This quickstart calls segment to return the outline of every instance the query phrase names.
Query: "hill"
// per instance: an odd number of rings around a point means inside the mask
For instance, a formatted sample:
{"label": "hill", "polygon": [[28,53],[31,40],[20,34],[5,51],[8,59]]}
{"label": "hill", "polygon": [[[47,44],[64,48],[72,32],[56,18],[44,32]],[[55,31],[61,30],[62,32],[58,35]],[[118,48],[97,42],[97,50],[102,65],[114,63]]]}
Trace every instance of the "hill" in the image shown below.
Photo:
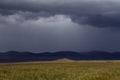
{"label": "hill", "polygon": [[55,60],[55,62],[75,62],[75,60],[73,60],[65,58],[63,58]]}

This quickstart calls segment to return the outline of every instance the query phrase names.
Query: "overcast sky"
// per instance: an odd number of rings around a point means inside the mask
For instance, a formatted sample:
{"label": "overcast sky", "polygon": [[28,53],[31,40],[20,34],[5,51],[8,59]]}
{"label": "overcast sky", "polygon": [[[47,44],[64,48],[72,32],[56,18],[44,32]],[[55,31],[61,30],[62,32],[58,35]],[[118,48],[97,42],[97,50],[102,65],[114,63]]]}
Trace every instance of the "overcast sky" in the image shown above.
{"label": "overcast sky", "polygon": [[40,52],[44,52],[51,51],[49,52],[58,51],[80,51],[78,52],[85,51],[101,50],[104,51],[120,51],[120,1],[118,0],[0,0],[0,51],[9,51],[13,50],[18,51],[25,51]]}

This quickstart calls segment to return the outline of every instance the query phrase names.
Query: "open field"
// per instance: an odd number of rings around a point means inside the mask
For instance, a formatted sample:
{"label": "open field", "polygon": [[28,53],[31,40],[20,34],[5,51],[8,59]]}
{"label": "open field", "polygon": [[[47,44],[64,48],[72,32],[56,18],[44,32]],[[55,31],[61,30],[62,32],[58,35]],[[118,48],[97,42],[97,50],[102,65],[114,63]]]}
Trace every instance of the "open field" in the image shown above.
{"label": "open field", "polygon": [[6,64],[1,63],[0,66],[0,80],[120,80],[120,62],[118,61],[86,61],[81,61],[75,62],[77,61],[60,60],[62,61],[58,60],[60,61],[48,62],[38,62],[20,63],[4,63]]}

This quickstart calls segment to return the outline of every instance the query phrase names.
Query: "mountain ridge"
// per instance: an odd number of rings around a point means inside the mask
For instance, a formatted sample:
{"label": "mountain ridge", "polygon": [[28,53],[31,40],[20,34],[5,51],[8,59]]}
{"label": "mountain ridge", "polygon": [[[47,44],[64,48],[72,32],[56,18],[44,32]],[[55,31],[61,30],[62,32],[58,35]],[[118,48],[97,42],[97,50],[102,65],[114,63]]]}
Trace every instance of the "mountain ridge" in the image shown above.
{"label": "mountain ridge", "polygon": [[10,51],[6,52],[0,52],[0,62],[21,62],[36,61],[52,61],[65,58],[72,60],[120,60],[120,52],[112,52],[102,51],[98,51],[82,52],[67,51],[51,52],[36,53],[28,52],[23,52],[13,51]]}

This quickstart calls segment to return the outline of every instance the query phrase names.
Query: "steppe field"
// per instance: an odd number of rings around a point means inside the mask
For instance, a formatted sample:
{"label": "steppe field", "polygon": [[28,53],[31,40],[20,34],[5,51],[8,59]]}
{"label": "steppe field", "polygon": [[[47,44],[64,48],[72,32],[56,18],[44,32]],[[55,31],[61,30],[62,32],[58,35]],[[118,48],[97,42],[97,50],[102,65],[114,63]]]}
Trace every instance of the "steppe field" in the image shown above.
{"label": "steppe field", "polygon": [[15,63],[0,63],[0,80],[120,80],[120,61],[78,61],[60,60],[56,60],[58,61],[48,62],[33,62]]}

